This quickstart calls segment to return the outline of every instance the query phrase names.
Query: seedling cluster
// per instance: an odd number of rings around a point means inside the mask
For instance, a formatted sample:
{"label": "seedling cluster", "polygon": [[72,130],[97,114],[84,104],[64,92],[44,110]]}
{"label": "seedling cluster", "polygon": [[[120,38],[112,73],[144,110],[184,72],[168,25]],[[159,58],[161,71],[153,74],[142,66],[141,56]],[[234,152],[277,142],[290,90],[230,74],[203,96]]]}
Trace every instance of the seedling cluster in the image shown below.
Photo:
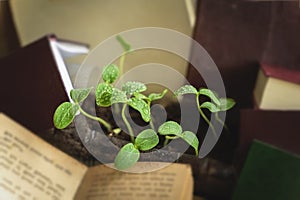
{"label": "seedling cluster", "polygon": [[[150,150],[156,147],[159,143],[159,135],[164,137],[164,145],[167,145],[170,140],[181,139],[188,143],[195,151],[198,156],[199,142],[196,134],[188,130],[184,131],[180,125],[174,121],[167,121],[160,125],[157,130],[154,128],[151,112],[151,106],[152,102],[163,98],[169,90],[165,90],[160,93],[152,93],[147,96],[142,93],[147,90],[147,86],[143,83],[134,81],[130,81],[123,83],[120,89],[113,85],[123,71],[125,55],[131,51],[130,46],[118,35],[117,39],[125,50],[121,57],[119,67],[113,64],[108,65],[103,69],[102,76],[102,80],[98,85],[95,91],[95,101],[98,107],[108,107],[116,104],[122,108],[118,114],[120,114],[132,141],[122,147],[115,158],[115,167],[121,170],[129,168],[135,164],[139,159],[141,152]],[[75,89],[71,90],[70,95],[73,102],[65,102],[58,106],[53,117],[54,124],[57,129],[63,129],[70,125],[78,112],[83,115],[89,118],[97,121],[105,127],[108,132],[118,134],[122,131],[120,127],[114,127],[108,122],[100,117],[91,115],[84,110],[81,106],[82,102],[89,96],[93,88],[85,88],[81,89]],[[212,129],[215,134],[214,128],[203,111],[203,109],[207,109],[212,113],[214,113],[217,120],[225,126],[224,122],[219,119],[218,112],[229,110],[235,105],[235,100],[227,98],[218,98],[216,93],[206,88],[197,89],[191,85],[186,85],[179,88],[174,94],[177,96],[188,94],[194,94],[196,99],[198,110],[200,114]],[[124,112],[130,107],[139,112],[141,117],[145,122],[149,123],[151,128],[144,130],[137,134],[135,134]],[[210,100],[200,103],[200,96],[207,96]]]}

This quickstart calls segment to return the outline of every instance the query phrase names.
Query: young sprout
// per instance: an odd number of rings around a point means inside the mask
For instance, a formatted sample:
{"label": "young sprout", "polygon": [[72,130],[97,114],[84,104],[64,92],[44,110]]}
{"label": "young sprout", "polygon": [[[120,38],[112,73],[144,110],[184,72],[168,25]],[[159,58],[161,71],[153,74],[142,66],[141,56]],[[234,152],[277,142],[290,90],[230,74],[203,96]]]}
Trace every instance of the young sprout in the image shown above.
{"label": "young sprout", "polygon": [[[108,107],[117,104],[123,104],[122,111],[116,113],[121,115],[132,141],[122,147],[115,158],[115,167],[121,170],[129,168],[135,164],[139,159],[141,151],[147,151],[156,147],[159,142],[159,135],[164,136],[165,140],[165,146],[171,139],[182,139],[194,148],[196,155],[198,155],[199,142],[196,134],[190,131],[183,131],[181,126],[176,122],[172,121],[168,121],[160,125],[157,132],[154,126],[150,108],[153,101],[161,99],[164,97],[168,90],[158,93],[152,93],[147,96],[143,94],[147,89],[146,84],[135,81],[130,81],[123,83],[121,89],[117,88],[113,85],[123,72],[125,55],[132,50],[130,46],[122,37],[118,36],[116,38],[122,46],[124,51],[120,59],[120,67],[113,64],[107,65],[102,72],[102,81],[97,86],[95,92],[95,101],[97,106],[104,107]],[[71,90],[70,95],[73,102],[65,102],[58,106],[54,114],[53,120],[56,128],[63,129],[70,125],[78,112],[89,118],[97,121],[105,127],[110,132],[117,134],[122,130],[118,127],[114,129],[109,123],[100,117],[91,115],[81,108],[81,104],[88,96],[93,88],[85,88],[83,89],[75,89]],[[215,129],[206,116],[202,109],[206,109],[215,114],[216,119],[226,127],[225,123],[218,117],[218,112],[231,109],[235,104],[234,99],[224,98],[218,98],[214,91],[204,88],[200,88],[199,91],[194,87],[190,85],[186,85],[176,90],[175,95],[195,94],[199,113],[212,129],[215,135]],[[145,122],[149,123],[151,128],[142,131],[136,136],[125,114],[126,109],[128,106],[138,111],[141,117]],[[209,97],[211,101],[207,101],[200,104],[200,95]],[[117,110],[120,107],[116,106]]]}
{"label": "young sprout", "polygon": [[[211,113],[215,113],[215,116],[218,122],[219,121],[226,129],[227,127],[223,121],[219,118],[218,113],[222,111],[226,111],[230,109],[235,105],[235,101],[233,99],[229,98],[218,98],[215,92],[209,89],[205,88],[200,88],[199,91],[194,87],[191,85],[185,85],[181,87],[175,92],[176,97],[177,96],[188,94],[194,94],[196,99],[198,111],[205,121],[211,128],[214,134],[216,135],[216,132],[214,127],[205,114],[202,109],[208,109]],[[200,96],[202,95],[208,97],[212,100],[210,101],[206,101],[201,104],[200,103]]]}
{"label": "young sprout", "polygon": [[58,129],[63,129],[70,125],[73,121],[78,111],[85,116],[89,118],[100,122],[109,132],[114,131],[118,132],[119,130],[115,129],[113,131],[111,126],[108,122],[103,119],[99,117],[93,116],[89,114],[85,111],[82,108],[80,104],[81,103],[87,98],[90,93],[92,88],[88,88],[86,89],[75,89],[71,90],[70,95],[73,102],[65,102],[58,106],[54,114],[53,120],[54,124],[54,126]]}

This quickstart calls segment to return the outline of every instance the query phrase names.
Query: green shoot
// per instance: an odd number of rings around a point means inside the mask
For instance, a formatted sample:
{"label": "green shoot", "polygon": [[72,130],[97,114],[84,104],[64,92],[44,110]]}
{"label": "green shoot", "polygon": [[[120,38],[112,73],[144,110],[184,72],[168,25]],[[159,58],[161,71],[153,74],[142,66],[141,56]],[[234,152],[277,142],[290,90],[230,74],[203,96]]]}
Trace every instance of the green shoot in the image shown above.
{"label": "green shoot", "polygon": [[[233,99],[227,98],[218,98],[215,92],[206,88],[200,88],[198,92],[197,89],[191,85],[184,85],[175,92],[175,95],[178,96],[188,94],[195,94],[196,98],[197,107],[200,114],[205,121],[211,128],[215,136],[216,136],[216,132],[214,127],[205,114],[202,109],[208,109],[211,113],[215,113],[216,120],[220,123],[227,129],[228,129],[225,123],[219,118],[218,113],[222,111],[226,111],[230,109],[235,106],[235,102]],[[207,101],[200,104],[200,95],[208,97],[211,101]]]}
{"label": "green shoot", "polygon": [[182,131],[182,127],[176,122],[172,121],[168,121],[164,123],[159,127],[158,132],[161,135],[165,136],[165,144],[164,144],[165,146],[170,139],[174,139],[181,138],[191,146],[194,148],[196,155],[198,155],[199,141],[197,137],[193,132],[189,131]]}
{"label": "green shoot", "polygon": [[[121,88],[116,88],[114,84],[124,70],[125,55],[131,51],[131,46],[120,36],[115,37],[122,47],[124,51],[121,56],[119,67],[113,64],[107,65],[102,72],[102,80],[97,86],[95,90],[95,101],[97,106],[104,107],[108,107],[117,104],[123,104],[122,111],[116,114],[120,114],[132,141],[122,147],[115,158],[114,162],[117,169],[124,170],[130,168],[139,160],[141,151],[147,151],[156,147],[159,142],[159,135],[164,136],[164,145],[167,145],[170,140],[181,139],[194,148],[196,156],[198,155],[199,141],[195,133],[188,131],[184,131],[180,125],[174,121],[168,121],[160,125],[156,131],[154,126],[150,108],[153,101],[162,99],[169,90],[165,90],[160,93],[152,93],[147,96],[142,93],[147,90],[147,86],[143,83],[135,81],[130,81],[123,83]],[[63,129],[71,124],[77,114],[81,114],[89,118],[97,121],[105,127],[108,132],[112,132],[117,135],[122,131],[119,127],[114,128],[106,121],[98,116],[94,116],[86,112],[81,106],[91,92],[93,88],[86,88],[82,89],[75,89],[71,90],[70,95],[72,102],[65,102],[58,106],[53,117],[53,121],[56,128]],[[175,96],[190,94],[195,95],[198,110],[200,114],[205,121],[211,128],[214,134],[216,134],[215,129],[203,111],[204,108],[213,113],[217,121],[227,128],[226,124],[220,119],[218,113],[222,111],[226,111],[230,109],[235,105],[235,100],[228,98],[219,98],[214,91],[204,88],[197,89],[191,85],[184,85],[175,92]],[[150,124],[151,128],[141,131],[136,137],[132,128],[125,114],[129,106],[139,112],[142,119],[146,122]],[[207,96],[211,101],[200,102],[200,96]]]}

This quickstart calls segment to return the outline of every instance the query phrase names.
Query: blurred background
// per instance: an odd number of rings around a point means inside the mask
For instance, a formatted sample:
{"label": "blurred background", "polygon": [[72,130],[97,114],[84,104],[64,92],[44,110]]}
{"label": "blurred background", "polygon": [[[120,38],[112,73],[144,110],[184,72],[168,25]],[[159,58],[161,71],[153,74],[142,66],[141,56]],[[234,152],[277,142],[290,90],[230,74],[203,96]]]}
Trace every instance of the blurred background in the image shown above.
{"label": "blurred background", "polygon": [[[210,199],[229,199],[235,190],[235,185],[239,178],[239,174],[247,157],[247,153],[253,139],[259,139],[263,141],[292,152],[299,155],[300,131],[299,125],[300,113],[300,107],[287,111],[274,108],[270,110],[260,109],[253,97],[258,72],[262,63],[267,63],[272,66],[278,66],[285,70],[292,70],[292,74],[300,74],[300,2],[296,0],[287,1],[205,0],[93,0],[86,1],[80,0],[1,0],[0,5],[0,59],[12,53],[19,48],[25,46],[49,33],[53,33],[59,38],[86,43],[92,49],[109,37],[132,28],[151,27],[159,27],[173,29],[194,38],[207,50],[218,67],[224,82],[227,95],[236,100],[237,104],[235,108],[228,113],[227,123],[231,130],[230,134],[222,134],[220,140],[211,154],[212,162],[201,161],[196,182],[202,188],[195,188],[196,194],[200,194]],[[172,67],[184,75],[194,86],[199,87],[206,84],[198,72],[187,62],[181,58],[170,53],[154,50],[146,50],[142,52],[135,52],[135,56],[129,56],[126,61],[127,71],[131,67],[150,62],[156,62]],[[85,56],[69,61],[73,67],[75,73]],[[191,59],[198,60],[202,58],[193,51],[192,45],[189,52]],[[246,199],[247,192],[237,195],[234,199]],[[274,199],[272,195],[261,198],[258,192],[255,199]],[[251,182],[259,184],[261,176],[252,175],[256,179]],[[256,188],[246,184],[249,191],[255,194]],[[277,181],[294,183],[294,180],[284,178]],[[294,93],[300,93],[299,89],[300,75],[296,79],[298,89]],[[300,179],[298,171],[289,171],[293,174]],[[174,84],[181,84],[181,80],[174,80]],[[241,181],[239,188],[244,188]],[[274,175],[282,172],[274,171]],[[289,135],[283,138],[279,135]],[[268,134],[267,138],[262,134]],[[295,199],[287,197],[285,199]]]}

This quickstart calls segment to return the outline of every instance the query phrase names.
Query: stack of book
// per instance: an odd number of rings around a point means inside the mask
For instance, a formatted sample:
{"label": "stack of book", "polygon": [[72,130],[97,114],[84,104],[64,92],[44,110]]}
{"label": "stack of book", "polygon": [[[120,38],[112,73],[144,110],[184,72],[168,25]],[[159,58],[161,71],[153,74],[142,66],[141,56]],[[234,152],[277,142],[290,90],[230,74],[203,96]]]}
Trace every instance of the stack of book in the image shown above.
{"label": "stack of book", "polygon": [[240,112],[240,156],[244,158],[253,139],[258,139],[277,146],[284,149],[300,154],[299,141],[300,143],[300,127],[297,120],[300,118],[300,70],[286,68],[262,64],[259,71],[254,91],[254,109],[242,109]]}
{"label": "stack of book", "polygon": [[293,200],[299,198],[299,189],[294,186],[299,185],[300,144],[300,127],[299,123],[300,115],[300,70],[298,70],[262,64],[259,71],[254,91],[254,108],[250,109],[242,109],[240,112],[240,136],[238,165],[240,174],[237,185],[232,199],[289,199]]}
{"label": "stack of book", "polygon": [[300,70],[278,67],[262,64],[258,76],[254,90],[254,103],[255,105],[253,109],[242,109],[240,112],[240,156],[244,158],[248,150],[253,139],[258,139],[277,146],[284,149],[300,154],[300,149],[299,145],[300,139],[300,128],[299,124],[300,112]]}
{"label": "stack of book", "polygon": [[299,199],[299,195],[298,188],[293,186],[299,185],[300,144],[300,127],[299,123],[300,115],[300,74],[299,51],[300,46],[299,39],[295,36],[300,34],[299,26],[296,26],[296,22],[299,22],[300,16],[295,5],[286,3],[279,6],[274,6],[274,10],[282,9],[282,12],[277,12],[273,17],[273,26],[269,34],[268,42],[264,51],[253,91],[253,107],[248,109],[240,109],[239,155],[238,164],[240,171],[239,179],[232,199]]}

